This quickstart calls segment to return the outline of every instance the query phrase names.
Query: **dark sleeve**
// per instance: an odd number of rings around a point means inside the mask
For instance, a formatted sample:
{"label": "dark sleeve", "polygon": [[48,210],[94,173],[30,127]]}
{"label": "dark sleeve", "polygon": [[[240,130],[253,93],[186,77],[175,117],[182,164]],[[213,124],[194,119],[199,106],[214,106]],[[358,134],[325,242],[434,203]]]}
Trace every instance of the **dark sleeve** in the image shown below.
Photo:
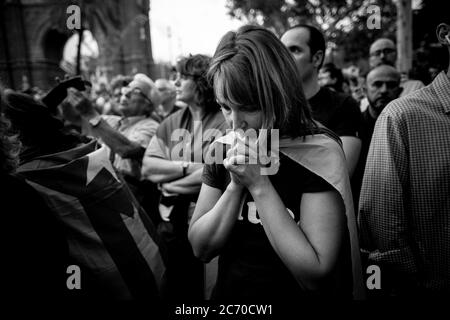
{"label": "dark sleeve", "polygon": [[[63,226],[59,222],[38,192],[21,179],[10,176],[2,178],[1,184],[3,192],[1,196],[3,217],[2,222],[5,226],[3,234],[8,241],[2,245],[2,254],[4,258],[5,278],[1,288],[14,298],[16,293],[22,298],[33,298],[37,299],[48,298],[59,298],[66,293],[66,281],[67,277],[66,270],[69,264],[69,258],[68,247]],[[31,287],[27,275],[30,271],[30,266],[38,275],[34,281]]]}
{"label": "dark sleeve", "polygon": [[227,183],[226,178],[227,173],[226,170],[223,165],[217,164],[205,164],[203,169],[202,180],[203,183],[211,187],[219,189],[223,191],[226,187]]}
{"label": "dark sleeve", "polygon": [[360,127],[361,119],[361,114],[359,106],[357,102],[351,97],[347,95],[344,99],[336,112],[335,121],[335,125],[333,130],[337,135],[342,136],[352,136],[357,137],[359,136],[358,132]]}
{"label": "dark sleeve", "polygon": [[303,173],[303,183],[302,190],[303,188],[303,193],[309,193],[322,192],[334,190],[333,186],[326,181],[322,178],[311,171],[303,167],[302,166],[304,172]]}

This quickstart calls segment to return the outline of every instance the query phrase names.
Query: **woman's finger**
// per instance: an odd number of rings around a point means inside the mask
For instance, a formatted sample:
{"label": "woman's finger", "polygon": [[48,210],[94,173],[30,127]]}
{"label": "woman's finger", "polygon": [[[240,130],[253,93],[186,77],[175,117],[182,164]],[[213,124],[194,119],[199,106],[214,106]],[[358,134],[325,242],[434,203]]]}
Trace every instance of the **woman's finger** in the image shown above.
{"label": "woman's finger", "polygon": [[230,162],[231,164],[236,166],[239,165],[248,164],[248,157],[244,155],[239,154],[239,155],[234,156],[230,158]]}

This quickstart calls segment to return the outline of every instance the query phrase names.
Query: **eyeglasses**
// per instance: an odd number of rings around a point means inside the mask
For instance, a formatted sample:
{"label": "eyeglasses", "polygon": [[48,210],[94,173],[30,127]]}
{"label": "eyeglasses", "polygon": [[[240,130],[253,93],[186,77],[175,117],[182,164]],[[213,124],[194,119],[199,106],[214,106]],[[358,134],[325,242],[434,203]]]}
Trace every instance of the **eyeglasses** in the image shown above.
{"label": "eyeglasses", "polygon": [[139,88],[135,88],[131,89],[127,87],[123,87],[121,90],[121,96],[125,96],[126,98],[130,98],[131,94],[134,93],[140,95],[152,105],[153,105],[153,103]]}
{"label": "eyeglasses", "polygon": [[377,56],[375,57],[381,56],[382,53],[385,56],[396,52],[396,50],[391,48],[386,48],[384,49],[377,50],[371,53],[370,52],[370,56]]}

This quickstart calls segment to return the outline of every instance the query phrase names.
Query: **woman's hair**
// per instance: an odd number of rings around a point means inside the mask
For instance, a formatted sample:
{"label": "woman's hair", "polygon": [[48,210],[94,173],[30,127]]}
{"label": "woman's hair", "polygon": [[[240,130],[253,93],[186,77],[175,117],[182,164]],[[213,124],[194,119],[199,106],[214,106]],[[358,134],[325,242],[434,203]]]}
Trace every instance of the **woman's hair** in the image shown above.
{"label": "woman's hair", "polygon": [[0,86],[0,172],[5,173],[12,173],[17,168],[19,161],[18,155],[19,155],[21,145],[18,139],[18,135],[13,135],[10,129],[11,125],[9,120],[5,117],[3,113],[2,89]]}
{"label": "woman's hair", "polygon": [[309,134],[314,126],[309,105],[304,95],[299,72],[291,54],[273,33],[263,28],[249,25],[240,28],[235,32],[228,32],[221,40],[214,55],[208,74],[208,78],[213,84],[216,95],[219,99],[236,106],[257,106],[263,111],[263,129],[280,129],[280,136],[289,136],[293,138]]}
{"label": "woman's hair", "polygon": [[186,57],[180,59],[177,63],[177,70],[181,75],[191,77],[195,83],[195,102],[199,105],[205,108],[206,112],[211,112],[219,110],[219,105],[215,102],[214,91],[211,84],[206,77],[209,67],[211,60],[211,58],[205,55],[197,54]]}

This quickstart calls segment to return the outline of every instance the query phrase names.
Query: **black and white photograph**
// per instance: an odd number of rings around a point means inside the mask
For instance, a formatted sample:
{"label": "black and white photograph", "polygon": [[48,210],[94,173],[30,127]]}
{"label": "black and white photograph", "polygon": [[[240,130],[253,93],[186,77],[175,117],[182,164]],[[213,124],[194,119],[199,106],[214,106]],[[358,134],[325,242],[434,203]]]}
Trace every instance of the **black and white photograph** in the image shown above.
{"label": "black and white photograph", "polygon": [[341,308],[379,310],[388,305],[411,311],[430,302],[445,308],[450,300],[450,0],[0,0],[0,199],[4,303],[26,311],[32,303],[46,310],[68,305],[73,310],[96,305],[111,311],[125,303],[143,311],[146,319],[302,319],[307,309],[332,312]]}

